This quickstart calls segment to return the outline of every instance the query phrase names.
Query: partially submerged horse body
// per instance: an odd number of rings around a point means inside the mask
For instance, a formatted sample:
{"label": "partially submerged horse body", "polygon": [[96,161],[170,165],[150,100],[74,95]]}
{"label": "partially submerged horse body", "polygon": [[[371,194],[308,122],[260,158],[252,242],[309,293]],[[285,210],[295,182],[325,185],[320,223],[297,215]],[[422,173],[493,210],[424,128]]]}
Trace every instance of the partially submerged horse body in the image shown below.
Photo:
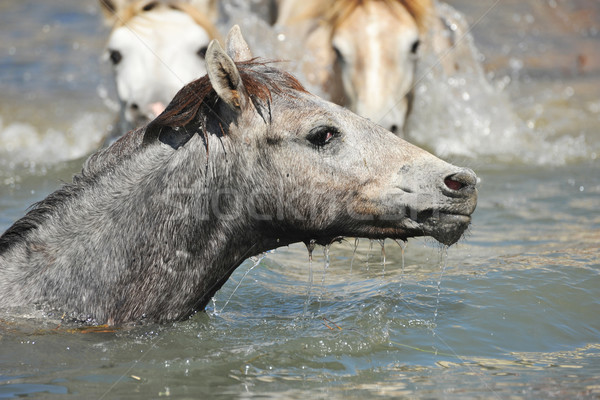
{"label": "partially submerged horse body", "polygon": [[183,0],[158,1],[154,0],[99,0],[107,21],[113,27],[107,44],[106,57],[113,65],[120,106],[120,114],[115,136],[119,136],[127,131],[146,124],[158,115],[184,85],[206,74],[204,57],[209,41],[220,36],[213,22],[216,18],[217,8],[214,0],[209,0],[190,2]]}
{"label": "partially submerged horse body", "polygon": [[277,26],[288,29],[291,35],[303,37],[310,58],[306,59],[302,68],[310,83],[319,86],[329,95],[331,100],[381,125],[394,133],[401,135],[406,116],[410,109],[418,49],[430,22],[433,11],[432,0],[337,0],[332,2],[319,0],[279,0]]}
{"label": "partially submerged horse body", "polygon": [[158,118],[88,158],[80,175],[42,201],[0,237],[0,305],[7,307],[34,303],[93,318],[100,323],[118,324],[143,318],[159,322],[186,318],[203,308],[241,262],[252,255],[295,242],[327,244],[342,236],[400,239],[428,235],[448,245],[455,243],[467,228],[477,200],[476,177],[472,171],[449,164],[404,141],[366,119],[308,93],[296,79],[266,62],[253,61],[247,46],[236,27],[229,33],[227,53],[213,40],[206,53],[208,75],[184,87]]}

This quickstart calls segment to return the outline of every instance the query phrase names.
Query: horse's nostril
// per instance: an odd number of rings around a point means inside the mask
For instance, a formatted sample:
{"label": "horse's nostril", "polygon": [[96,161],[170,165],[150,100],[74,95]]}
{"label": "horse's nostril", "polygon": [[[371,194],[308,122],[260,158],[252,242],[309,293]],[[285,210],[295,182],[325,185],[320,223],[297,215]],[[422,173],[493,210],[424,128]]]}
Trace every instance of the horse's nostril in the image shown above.
{"label": "horse's nostril", "polygon": [[134,110],[139,110],[139,107],[137,103],[131,103],[130,106],[131,109]]}
{"label": "horse's nostril", "polygon": [[444,182],[447,187],[452,190],[457,191],[463,188],[464,186],[465,185],[460,182],[455,180],[450,177],[449,177],[445,179]]}
{"label": "horse's nostril", "polygon": [[477,177],[473,171],[469,169],[464,169],[459,172],[451,175],[445,178],[444,183],[446,187],[454,191],[458,191],[467,186],[474,187],[477,183]]}
{"label": "horse's nostril", "polygon": [[394,124],[394,126],[393,124],[390,128],[390,131],[395,134],[396,134],[398,130],[398,126]]}

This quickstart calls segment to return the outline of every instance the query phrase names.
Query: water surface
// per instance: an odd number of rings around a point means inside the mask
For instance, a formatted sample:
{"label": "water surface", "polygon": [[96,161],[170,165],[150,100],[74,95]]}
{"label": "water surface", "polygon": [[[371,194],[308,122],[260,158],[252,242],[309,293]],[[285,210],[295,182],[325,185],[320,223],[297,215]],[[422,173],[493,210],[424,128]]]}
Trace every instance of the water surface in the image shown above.
{"label": "water surface", "polygon": [[[416,108],[408,138],[452,162],[473,168],[481,178],[478,207],[465,239],[446,250],[428,239],[410,240],[405,249],[393,241],[377,242],[349,239],[328,249],[316,248],[310,263],[306,248],[296,244],[244,262],[204,312],[184,322],[123,328],[115,331],[84,333],[58,326],[60,317],[27,308],[21,316],[3,312],[0,318],[0,398],[240,398],[357,398],[374,397],[479,399],[600,398],[600,213],[600,118],[598,44],[598,6],[591,2],[540,1],[535,5],[514,1],[480,2],[452,1],[461,14],[446,8],[447,17],[470,24],[475,39],[461,42],[472,57],[461,60],[465,73],[450,79],[439,74],[426,56],[419,68],[421,80],[416,88]],[[29,205],[57,188],[81,168],[83,158],[97,147],[116,114],[110,70],[100,59],[108,31],[102,24],[96,4],[62,0],[49,4],[30,1],[5,2],[0,5],[0,87],[0,232],[21,216]],[[280,45],[265,36],[269,29],[248,17],[261,52]]]}

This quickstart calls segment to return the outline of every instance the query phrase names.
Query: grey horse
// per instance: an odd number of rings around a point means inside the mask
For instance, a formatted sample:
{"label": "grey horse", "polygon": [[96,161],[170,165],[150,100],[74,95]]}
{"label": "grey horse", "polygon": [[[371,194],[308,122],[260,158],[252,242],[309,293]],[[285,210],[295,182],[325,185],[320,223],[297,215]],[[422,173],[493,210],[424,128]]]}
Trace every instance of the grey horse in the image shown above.
{"label": "grey horse", "polygon": [[451,165],[347,110],[308,93],[296,79],[267,62],[253,59],[237,26],[228,35],[226,52],[216,40],[210,43],[206,56],[208,75],[184,87],[160,116],[144,127],[127,134],[111,146],[96,153],[87,160],[80,174],[36,205],[0,237],[0,305],[6,307],[33,304],[91,318],[99,323],[120,324],[144,319],[155,322],[182,320],[203,308],[244,259],[268,250],[296,242],[328,244],[341,237],[390,238],[401,240],[418,236],[430,236],[447,245],[457,242],[468,227],[477,201],[476,176],[471,170]]}

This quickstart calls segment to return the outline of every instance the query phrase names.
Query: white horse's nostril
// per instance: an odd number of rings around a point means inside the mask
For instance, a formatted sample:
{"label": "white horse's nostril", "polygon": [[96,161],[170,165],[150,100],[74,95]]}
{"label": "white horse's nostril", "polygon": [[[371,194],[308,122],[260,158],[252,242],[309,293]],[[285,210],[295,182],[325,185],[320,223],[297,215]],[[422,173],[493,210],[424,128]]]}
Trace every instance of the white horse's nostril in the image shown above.
{"label": "white horse's nostril", "polygon": [[164,111],[166,107],[164,103],[160,102],[156,102],[149,105],[149,109],[154,118],[155,117],[159,115]]}

